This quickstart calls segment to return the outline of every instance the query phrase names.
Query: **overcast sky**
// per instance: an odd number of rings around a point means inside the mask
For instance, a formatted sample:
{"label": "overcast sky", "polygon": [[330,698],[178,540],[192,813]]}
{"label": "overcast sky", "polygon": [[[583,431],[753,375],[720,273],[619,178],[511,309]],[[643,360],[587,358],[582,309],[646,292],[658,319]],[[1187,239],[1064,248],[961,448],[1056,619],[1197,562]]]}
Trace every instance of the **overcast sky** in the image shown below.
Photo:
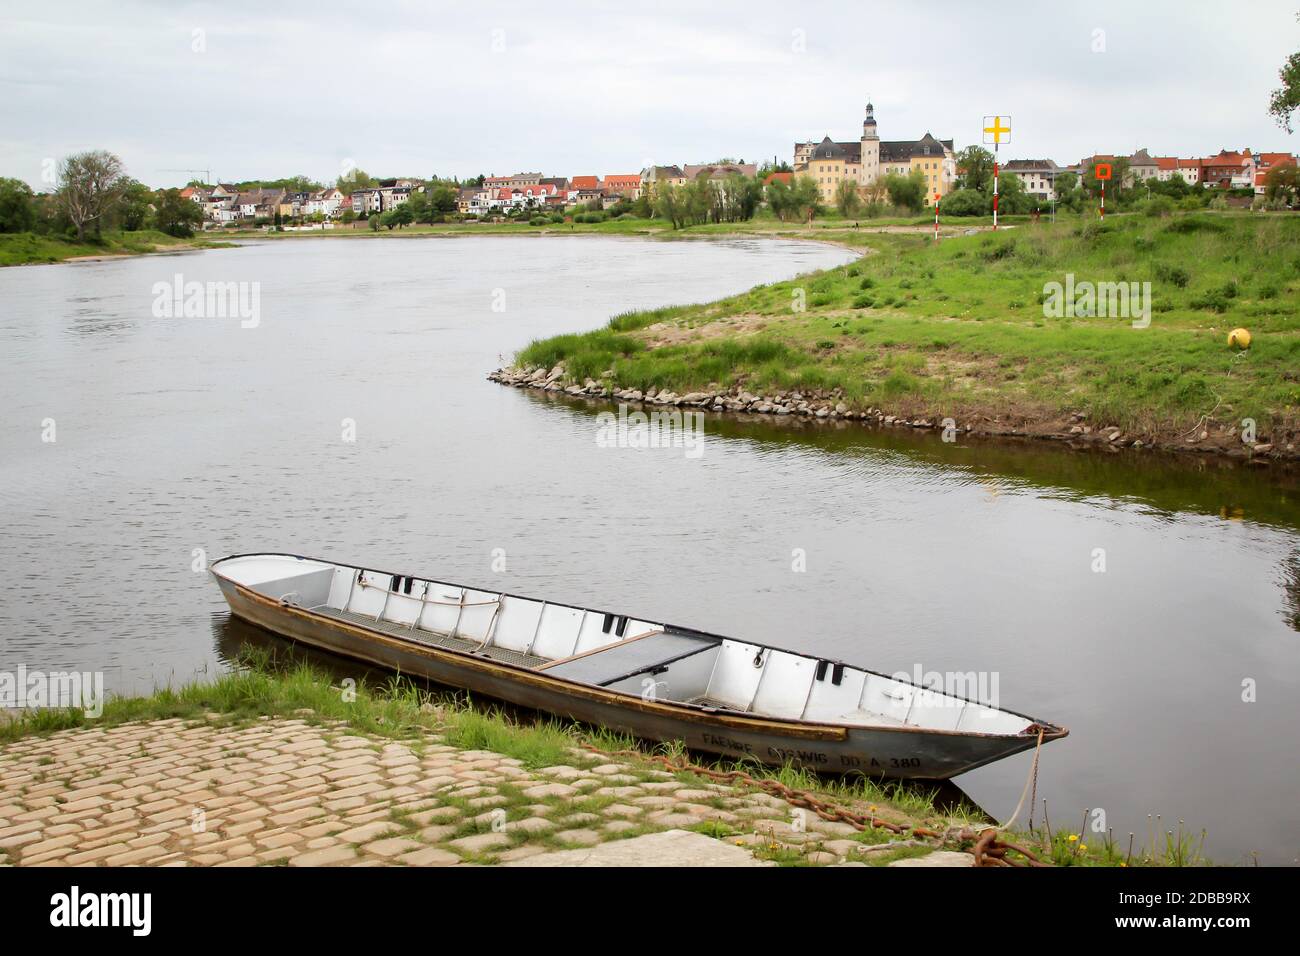
{"label": "overcast sky", "polygon": [[556,175],[638,172],[644,165],[778,157],[788,162],[796,139],[858,139],[867,97],[873,101],[882,139],[954,138],[958,148],[978,141],[984,114],[1012,115],[1012,144],[1001,155],[1071,163],[1094,152],[1208,155],[1223,147],[1297,151],[1297,144],[1266,113],[1285,56],[1300,48],[1299,0],[1035,3],[906,2],[647,4],[370,2],[351,5],[273,0],[198,3],[115,0],[110,3],[0,0],[0,176],[15,176],[43,189],[42,171],[68,152],[100,147],[120,154],[133,176],[152,185],[180,185],[190,177],[176,168],[210,169],[222,182],[302,174],[331,182],[349,162],[377,176],[474,175],[534,170]]}

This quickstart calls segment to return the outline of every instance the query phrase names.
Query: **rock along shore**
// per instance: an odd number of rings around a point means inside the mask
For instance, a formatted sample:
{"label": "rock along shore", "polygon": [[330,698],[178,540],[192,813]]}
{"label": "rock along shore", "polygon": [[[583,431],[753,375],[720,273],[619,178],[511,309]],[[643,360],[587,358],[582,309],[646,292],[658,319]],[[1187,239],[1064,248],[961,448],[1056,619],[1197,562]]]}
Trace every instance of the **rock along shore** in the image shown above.
{"label": "rock along shore", "polygon": [[1082,411],[1059,416],[1039,416],[1008,414],[975,414],[963,422],[939,414],[891,413],[882,408],[852,406],[838,389],[755,394],[740,386],[679,394],[668,390],[619,388],[610,370],[598,381],[589,378],[580,384],[567,377],[563,364],[552,367],[507,367],[488,373],[488,380],[508,386],[533,389],[575,397],[697,409],[717,413],[739,413],[821,421],[857,421],[876,426],[944,431],[954,439],[957,434],[1044,439],[1115,452],[1123,448],[1216,454],[1254,465],[1300,460],[1295,436],[1288,434],[1275,441],[1261,438],[1252,444],[1243,441],[1237,425],[1205,420],[1189,431],[1127,434],[1119,426],[1090,423]]}

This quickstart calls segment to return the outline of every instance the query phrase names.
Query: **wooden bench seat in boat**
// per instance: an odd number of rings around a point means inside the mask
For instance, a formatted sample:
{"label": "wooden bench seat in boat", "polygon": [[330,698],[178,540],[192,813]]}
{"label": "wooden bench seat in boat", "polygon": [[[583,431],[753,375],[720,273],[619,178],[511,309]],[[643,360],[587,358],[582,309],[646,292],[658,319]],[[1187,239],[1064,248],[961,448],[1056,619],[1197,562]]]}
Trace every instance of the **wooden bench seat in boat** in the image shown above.
{"label": "wooden bench seat in boat", "polygon": [[539,668],[550,675],[598,686],[607,686],[637,675],[651,673],[685,658],[719,646],[719,639],[671,631],[657,631],[572,657],[546,664]]}

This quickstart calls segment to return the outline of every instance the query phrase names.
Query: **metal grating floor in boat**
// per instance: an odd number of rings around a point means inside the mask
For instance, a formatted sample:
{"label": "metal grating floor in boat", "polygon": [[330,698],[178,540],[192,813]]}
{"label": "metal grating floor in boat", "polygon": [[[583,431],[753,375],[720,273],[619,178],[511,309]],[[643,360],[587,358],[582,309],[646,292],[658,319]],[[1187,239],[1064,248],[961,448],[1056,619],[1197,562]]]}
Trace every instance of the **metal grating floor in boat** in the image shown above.
{"label": "metal grating floor in boat", "polygon": [[375,619],[372,615],[340,610],[335,608],[323,606],[309,609],[316,613],[420,644],[468,653],[494,660],[530,668],[535,668],[550,661],[546,658],[503,648],[489,646],[478,650],[480,642],[419,629],[413,629],[405,625]]}

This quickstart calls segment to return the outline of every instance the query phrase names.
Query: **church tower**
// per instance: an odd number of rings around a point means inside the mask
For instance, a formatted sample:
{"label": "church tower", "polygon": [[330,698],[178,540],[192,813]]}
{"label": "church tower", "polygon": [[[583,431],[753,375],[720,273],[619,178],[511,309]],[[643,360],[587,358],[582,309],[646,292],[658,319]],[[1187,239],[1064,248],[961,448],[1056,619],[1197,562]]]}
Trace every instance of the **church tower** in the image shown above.
{"label": "church tower", "polygon": [[868,101],[863,126],[863,133],[861,141],[861,180],[863,185],[869,185],[877,181],[880,174],[880,144],[874,112],[873,105]]}

